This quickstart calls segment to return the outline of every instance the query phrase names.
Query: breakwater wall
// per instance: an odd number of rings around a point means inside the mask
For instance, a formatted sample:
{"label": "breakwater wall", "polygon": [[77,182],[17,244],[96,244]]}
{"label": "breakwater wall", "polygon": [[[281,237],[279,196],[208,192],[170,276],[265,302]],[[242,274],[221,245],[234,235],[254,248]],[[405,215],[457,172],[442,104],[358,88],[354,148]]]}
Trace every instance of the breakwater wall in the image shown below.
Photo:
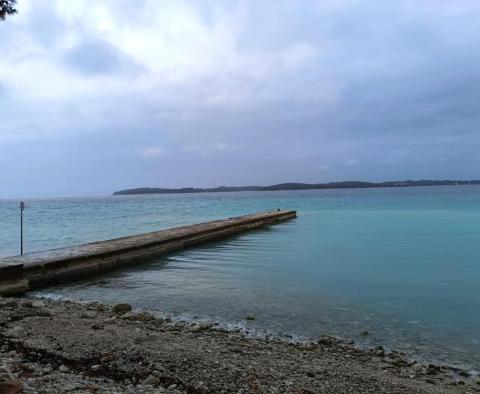
{"label": "breakwater wall", "polygon": [[219,240],[254,229],[291,219],[296,217],[296,211],[269,211],[186,226],[126,237],[27,254],[19,256],[0,258],[0,295],[11,295],[23,293],[29,290],[80,279],[100,274],[128,264],[144,263],[146,259],[200,244]]}

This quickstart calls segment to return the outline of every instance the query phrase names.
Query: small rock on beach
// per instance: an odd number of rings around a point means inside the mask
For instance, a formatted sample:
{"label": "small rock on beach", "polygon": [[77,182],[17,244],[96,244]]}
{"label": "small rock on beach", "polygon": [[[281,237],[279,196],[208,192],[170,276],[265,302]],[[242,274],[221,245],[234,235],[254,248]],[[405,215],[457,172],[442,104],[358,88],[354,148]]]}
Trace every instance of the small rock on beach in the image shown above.
{"label": "small rock on beach", "polygon": [[126,313],[132,311],[132,308],[130,304],[126,303],[120,303],[113,306],[112,310],[114,313],[121,314]]}

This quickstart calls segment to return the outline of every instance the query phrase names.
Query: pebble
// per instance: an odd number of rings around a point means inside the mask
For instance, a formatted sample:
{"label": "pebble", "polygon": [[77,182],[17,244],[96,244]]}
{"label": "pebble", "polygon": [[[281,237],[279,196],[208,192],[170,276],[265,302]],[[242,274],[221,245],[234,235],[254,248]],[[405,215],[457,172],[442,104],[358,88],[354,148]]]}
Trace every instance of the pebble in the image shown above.
{"label": "pebble", "polygon": [[113,306],[112,310],[114,313],[121,314],[126,313],[132,311],[132,308],[130,304],[124,303],[120,303]]}
{"label": "pebble", "polygon": [[43,367],[42,373],[44,374],[48,374],[52,372],[54,370],[50,367],[52,366],[47,365],[44,369]]}
{"label": "pebble", "polygon": [[423,366],[421,364],[417,364],[413,366],[413,369],[417,372],[421,372],[423,370]]}
{"label": "pebble", "polygon": [[204,325],[200,324],[199,325],[195,325],[189,329],[193,332],[208,331],[213,326],[205,324]]}
{"label": "pebble", "polygon": [[426,375],[436,375],[438,372],[439,368],[436,366],[432,364],[428,364],[426,372]]}
{"label": "pebble", "polygon": [[141,313],[129,312],[127,312],[120,316],[121,319],[133,321],[139,321],[139,322],[151,320],[153,318],[151,314],[143,312]]}
{"label": "pebble", "polygon": [[156,386],[160,384],[160,379],[157,377],[153,375],[149,375],[143,382],[143,384],[148,385]]}
{"label": "pebble", "polygon": [[102,330],[104,328],[102,324],[97,322],[93,323],[90,327],[91,329],[96,330]]}
{"label": "pebble", "polygon": [[376,356],[383,357],[385,356],[385,351],[383,347],[381,346],[377,346],[374,351]]}
{"label": "pebble", "polygon": [[37,308],[41,308],[45,307],[45,302],[41,300],[33,300],[31,304],[33,307]]}
{"label": "pebble", "polygon": [[18,326],[14,326],[14,327],[10,329],[5,332],[5,336],[18,339],[22,338],[27,335],[27,331],[22,327]]}
{"label": "pebble", "polygon": [[96,313],[92,311],[86,311],[82,313],[81,313],[80,317],[86,319],[93,319],[97,317],[97,313]]}
{"label": "pebble", "polygon": [[331,336],[326,335],[322,335],[318,340],[318,343],[327,346],[331,346],[339,342],[340,341],[336,338]]}
{"label": "pebble", "polygon": [[8,368],[4,365],[0,367],[0,393],[5,394],[15,394],[20,393],[23,387],[22,382],[14,376]]}
{"label": "pebble", "polygon": [[162,365],[157,363],[153,367],[155,373],[159,374],[163,374],[167,372],[167,371]]}
{"label": "pebble", "polygon": [[23,387],[22,382],[18,379],[13,379],[3,380],[0,376],[0,393],[5,394],[18,394],[22,391]]}

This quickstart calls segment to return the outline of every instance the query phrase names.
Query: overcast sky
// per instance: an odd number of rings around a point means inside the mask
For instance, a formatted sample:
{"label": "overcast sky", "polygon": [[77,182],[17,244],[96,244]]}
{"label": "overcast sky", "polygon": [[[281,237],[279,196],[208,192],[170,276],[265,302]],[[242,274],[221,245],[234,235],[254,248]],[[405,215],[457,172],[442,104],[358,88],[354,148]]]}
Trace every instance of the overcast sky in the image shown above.
{"label": "overcast sky", "polygon": [[363,1],[359,0],[246,1],[76,0],[19,0],[17,14],[0,23],[0,197],[99,195],[130,187],[151,186],[166,187],[271,184],[290,181],[317,182],[344,180],[450,179],[480,178],[480,1],[474,0]]}

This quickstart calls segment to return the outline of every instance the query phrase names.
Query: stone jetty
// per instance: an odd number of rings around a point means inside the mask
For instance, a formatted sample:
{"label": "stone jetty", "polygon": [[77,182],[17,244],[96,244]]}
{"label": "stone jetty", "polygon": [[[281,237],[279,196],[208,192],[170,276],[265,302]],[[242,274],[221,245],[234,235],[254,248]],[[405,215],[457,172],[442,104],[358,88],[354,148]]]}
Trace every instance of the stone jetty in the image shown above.
{"label": "stone jetty", "polygon": [[251,230],[281,222],[296,217],[296,211],[288,211],[276,210],[208,222],[120,238],[10,257],[0,259],[0,295],[13,295],[22,293],[29,290],[80,279],[109,271],[128,264],[145,263],[149,258],[208,242],[215,241]]}

